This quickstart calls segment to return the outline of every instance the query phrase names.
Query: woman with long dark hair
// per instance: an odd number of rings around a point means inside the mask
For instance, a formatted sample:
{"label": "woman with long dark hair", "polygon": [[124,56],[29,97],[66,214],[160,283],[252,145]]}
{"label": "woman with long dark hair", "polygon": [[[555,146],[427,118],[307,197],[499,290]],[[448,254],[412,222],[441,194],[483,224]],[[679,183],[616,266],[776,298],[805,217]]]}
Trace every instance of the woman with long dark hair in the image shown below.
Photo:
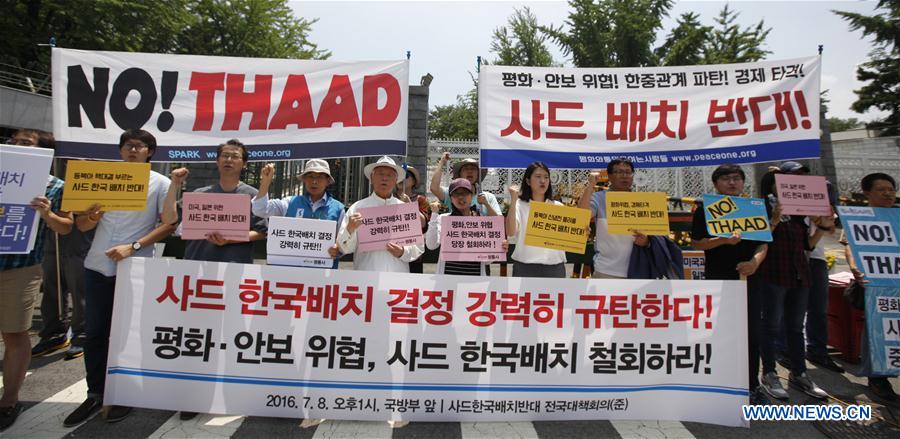
{"label": "woman with long dark hair", "polygon": [[510,199],[510,204],[506,219],[507,236],[517,244],[512,256],[513,262],[513,276],[520,277],[533,277],[562,278],[566,277],[565,265],[566,259],[565,252],[560,250],[552,250],[525,244],[525,225],[529,217],[531,203],[545,202],[557,205],[563,205],[552,199],[552,187],[549,168],[543,162],[534,162],[526,168],[521,187],[521,195],[518,188],[514,186],[509,187]]}
{"label": "woman with long dark hair", "polygon": [[[439,214],[441,203],[436,201],[432,205],[432,213],[425,239],[426,247],[433,250],[440,247],[441,233],[441,218],[445,216],[479,216],[481,211],[471,202],[474,195],[474,189],[470,181],[464,178],[459,178],[451,181],[448,191],[451,202],[450,212],[445,214]],[[445,274],[479,276],[485,276],[487,272],[486,267],[488,263],[472,261],[445,261],[439,258],[437,274]],[[507,241],[504,239],[503,250],[507,250]]]}

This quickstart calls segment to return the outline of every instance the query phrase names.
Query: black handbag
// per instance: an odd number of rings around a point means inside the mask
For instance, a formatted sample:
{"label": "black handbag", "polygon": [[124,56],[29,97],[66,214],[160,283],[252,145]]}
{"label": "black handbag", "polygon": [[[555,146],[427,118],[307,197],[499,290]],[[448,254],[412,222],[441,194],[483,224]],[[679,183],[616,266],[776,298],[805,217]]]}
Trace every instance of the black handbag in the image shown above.
{"label": "black handbag", "polygon": [[864,286],[855,280],[854,280],[844,289],[843,296],[844,300],[852,307],[859,310],[863,310],[865,302],[865,293]]}

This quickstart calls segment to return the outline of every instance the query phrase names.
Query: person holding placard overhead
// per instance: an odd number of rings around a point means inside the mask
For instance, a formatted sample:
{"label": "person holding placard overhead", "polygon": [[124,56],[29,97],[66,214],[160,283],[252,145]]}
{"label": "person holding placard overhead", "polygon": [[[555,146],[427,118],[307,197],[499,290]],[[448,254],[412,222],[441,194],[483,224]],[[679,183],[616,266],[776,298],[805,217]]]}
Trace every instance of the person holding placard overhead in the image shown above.
{"label": "person holding placard overhead", "polygon": [[[466,179],[459,178],[451,181],[448,189],[451,199],[451,212],[440,215],[441,202],[435,202],[431,204],[431,217],[425,237],[425,242],[428,249],[438,249],[441,245],[441,221],[443,217],[450,216],[458,217],[479,216],[479,210],[470,204],[475,193],[471,183]],[[472,261],[446,261],[441,258],[438,262],[437,274],[467,275],[474,276],[485,276],[487,263]],[[504,241],[504,253],[507,249],[507,241]]]}
{"label": "person holding placard overhead", "polygon": [[[226,239],[219,233],[210,233],[205,240],[199,239],[188,240],[185,247],[184,259],[189,260],[242,263],[249,264],[253,263],[252,251],[254,241],[265,239],[267,230],[265,219],[252,215],[250,222],[251,228],[248,232],[248,241],[233,241]],[[248,157],[245,145],[236,139],[232,139],[218,146],[216,164],[220,180],[215,184],[199,188],[193,191],[199,193],[235,194],[245,194],[251,197],[257,196],[257,189],[241,181],[241,174],[245,167]],[[178,221],[177,196],[189,174],[188,168],[178,168],[171,172],[171,184],[168,189],[162,219],[164,223],[173,224]]]}
{"label": "person holding placard overhead", "polygon": [[[481,171],[478,160],[468,158],[459,161],[454,164],[451,169],[451,173],[452,179],[463,178],[468,180],[476,190],[477,196],[473,197],[472,204],[478,208],[482,216],[494,216],[501,215],[501,210],[495,195],[489,192],[478,192],[478,184]],[[432,174],[430,185],[430,190],[444,205],[449,207],[451,203],[449,192],[444,188],[440,184],[444,169],[447,163],[450,159],[450,152],[444,152],[441,157]]]}
{"label": "person holding placard overhead", "polygon": [[[873,173],[864,176],[861,182],[861,188],[869,206],[875,208],[895,208],[897,201],[897,184],[895,179],[886,173]],[[861,332],[860,350],[861,362],[857,375],[867,377],[869,389],[878,397],[887,401],[893,401],[897,399],[897,395],[888,379],[893,376],[878,375],[874,373],[870,356],[867,332],[864,328]],[[845,235],[846,229],[841,233],[840,242],[844,247],[846,260],[854,277],[857,282],[866,283],[865,275],[858,267]]]}
{"label": "person holding placard overhead", "polygon": [[[588,184],[578,202],[578,207],[591,210],[592,219],[596,220],[595,254],[593,260],[594,269],[592,277],[596,278],[617,279],[627,278],[631,254],[634,246],[646,247],[650,246],[650,238],[636,230],[631,236],[627,235],[609,234],[608,229],[608,224],[606,216],[606,191],[594,192],[595,187],[600,179],[600,173],[592,172],[589,177]],[[626,158],[618,158],[611,161],[607,166],[607,170],[609,178],[609,191],[632,191],[634,175],[634,164]]]}
{"label": "person holding placard overhead", "polygon": [[[61,198],[63,191],[63,181],[51,175],[46,176],[46,190],[31,200],[30,207],[36,211],[40,217],[33,250],[26,254],[0,254],[0,332],[4,344],[3,367],[3,387],[0,399],[0,431],[7,429],[15,422],[23,407],[18,398],[31,358],[31,344],[28,331],[31,327],[35,300],[41,285],[42,273],[41,263],[44,256],[44,241],[46,228],[63,235],[70,233],[73,222],[71,214],[60,212]],[[26,145],[18,141],[19,146],[37,146],[37,134],[35,130],[34,143]]]}
{"label": "person holding placard overhead", "polygon": [[408,273],[409,269],[408,263],[420,257],[424,251],[423,246],[414,244],[402,245],[392,242],[386,243],[384,249],[364,252],[356,252],[359,240],[357,231],[363,222],[363,217],[358,210],[363,208],[401,204],[402,201],[393,196],[394,187],[405,179],[405,173],[402,167],[397,165],[391,157],[383,156],[374,163],[367,165],[364,169],[365,176],[370,180],[373,191],[370,196],[358,201],[350,206],[341,224],[337,241],[340,248],[344,253],[356,253],[354,257],[354,269],[361,270]]}
{"label": "person holding placard overhead", "polygon": [[[306,161],[299,178],[303,183],[303,194],[272,200],[268,199],[268,190],[275,173],[275,167],[274,163],[269,163],[262,169],[259,190],[252,202],[252,211],[254,215],[263,218],[267,218],[271,216],[280,216],[335,221],[336,233],[343,219],[345,207],[343,203],[332,197],[326,190],[329,185],[334,184],[334,180],[330,173],[330,167],[327,161],[319,159],[311,159]],[[329,249],[329,253],[334,260],[331,268],[338,268],[340,252],[336,243]]]}
{"label": "person holding placard overhead", "polygon": [[834,217],[813,217],[809,219],[819,228],[813,234],[809,234],[809,226],[802,215],[783,216],[781,203],[777,201],[777,190],[775,182],[775,172],[768,172],[761,180],[760,192],[767,201],[773,240],[768,246],[766,258],[756,271],[763,299],[763,334],[760,345],[763,367],[761,387],[770,397],[785,400],[790,397],[782,385],[775,369],[776,355],[776,342],[782,321],[785,327],[791,370],[788,384],[814,397],[822,399],[828,397],[827,393],[814,383],[807,374],[804,335],[804,317],[806,313],[811,276],[808,258],[805,252],[813,249],[825,230],[834,227]]}
{"label": "person holding placard overhead", "polygon": [[553,250],[524,244],[531,203],[545,202],[562,206],[560,202],[553,200],[552,187],[549,168],[543,162],[535,162],[526,167],[521,186],[521,194],[516,186],[509,186],[510,202],[509,210],[506,219],[506,230],[507,236],[516,246],[511,257],[513,261],[513,277],[566,278],[566,273],[565,267],[566,255],[563,250]]}
{"label": "person holding placard overhead", "polygon": [[[64,420],[64,426],[71,427],[84,422],[100,410],[103,404],[103,398],[116,278],[116,269],[118,262],[133,256],[154,257],[154,244],[172,233],[175,228],[172,224],[159,223],[170,181],[167,177],[150,170],[146,207],[141,211],[115,211],[103,212],[100,204],[93,204],[86,211],[76,213],[76,226],[83,231],[96,228],[96,234],[85,261],[86,302],[85,307],[86,329],[85,352],[84,356],[87,386],[87,399]],[[119,149],[123,161],[133,163],[148,163],[156,150],[156,138],[150,133],[140,129],[128,129],[120,136]],[[110,423],[122,420],[132,411],[130,407],[112,406],[107,413],[106,421]]]}
{"label": "person holding placard overhead", "polygon": [[[761,292],[754,274],[766,256],[768,246],[765,242],[742,240],[739,232],[734,232],[731,237],[712,236],[708,230],[703,202],[698,203],[693,217],[691,235],[693,248],[705,251],[705,280],[734,280],[747,279],[748,348],[750,402],[756,404],[765,404],[765,399],[759,386],[759,358],[760,320],[762,301]],[[739,166],[732,164],[725,164],[716,168],[712,174],[712,181],[717,192],[722,195],[738,197],[742,194],[745,182],[745,173]]]}

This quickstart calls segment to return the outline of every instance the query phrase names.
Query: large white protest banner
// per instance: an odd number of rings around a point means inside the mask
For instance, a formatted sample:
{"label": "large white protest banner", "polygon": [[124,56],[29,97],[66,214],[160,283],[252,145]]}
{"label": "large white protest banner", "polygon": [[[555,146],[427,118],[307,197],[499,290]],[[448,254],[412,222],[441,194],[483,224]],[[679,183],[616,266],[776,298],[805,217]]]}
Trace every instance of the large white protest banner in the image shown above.
{"label": "large white protest banner", "polygon": [[648,419],[696,421],[734,426],[746,425],[740,412],[748,397],[745,283],[734,281],[658,281],[474,277],[333,270],[138,258],[129,258],[119,264],[104,404],[241,415],[365,420],[484,421],[604,419]]}
{"label": "large white protest banner", "polygon": [[52,52],[53,120],[59,155],[66,157],[118,159],[117,141],[124,129],[142,127],[155,135],[159,144],[152,160],[161,162],[216,161],[216,145],[229,138],[239,138],[247,145],[250,160],[289,160],[311,158],[364,156],[388,154],[406,155],[408,92],[408,61],[339,62],[335,61],[249,58],[91,51],[54,48]]}
{"label": "large white protest banner", "polygon": [[639,167],[674,167],[710,165],[724,163],[748,163],[819,157],[819,101],[820,61],[818,57],[738,64],[637,68],[588,68],[483,66],[479,75],[479,135],[482,167],[524,168],[534,161],[542,161],[552,168],[602,168],[614,158],[628,157]]}
{"label": "large white protest banner", "polygon": [[48,182],[48,177],[54,152],[52,149],[6,145],[0,145],[0,254],[27,254],[33,250],[38,230],[40,216],[30,205],[31,200],[36,197],[45,195]]}

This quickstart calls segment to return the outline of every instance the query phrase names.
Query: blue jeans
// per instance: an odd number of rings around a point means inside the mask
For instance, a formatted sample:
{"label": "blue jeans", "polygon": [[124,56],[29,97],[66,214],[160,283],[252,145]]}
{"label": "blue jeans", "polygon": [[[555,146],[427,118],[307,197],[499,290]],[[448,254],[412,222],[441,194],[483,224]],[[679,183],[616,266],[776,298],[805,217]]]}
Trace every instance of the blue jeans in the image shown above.
{"label": "blue jeans", "polygon": [[[827,355],[828,331],[827,309],[828,305],[828,274],[827,261],[812,258],[809,260],[811,275],[811,285],[809,291],[805,328],[806,346],[806,354]],[[785,329],[782,322],[775,344],[777,355],[783,355],[787,350]]]}
{"label": "blue jeans", "polygon": [[763,336],[760,345],[763,367],[763,374],[775,371],[776,351],[776,340],[779,336],[780,328],[783,319],[786,334],[787,347],[793,374],[798,375],[806,371],[805,361],[804,322],[804,317],[806,313],[809,289],[804,287],[787,288],[764,281],[760,281],[763,298]]}
{"label": "blue jeans", "polygon": [[115,276],[107,277],[93,270],[85,269],[85,309],[86,335],[84,347],[84,359],[88,389],[88,394],[102,397],[104,393],[109,342],[116,278]]}
{"label": "blue jeans", "polygon": [[827,355],[828,331],[827,309],[828,305],[828,272],[827,261],[812,258],[809,260],[811,275],[811,283],[809,292],[806,321],[806,349],[809,354]]}

